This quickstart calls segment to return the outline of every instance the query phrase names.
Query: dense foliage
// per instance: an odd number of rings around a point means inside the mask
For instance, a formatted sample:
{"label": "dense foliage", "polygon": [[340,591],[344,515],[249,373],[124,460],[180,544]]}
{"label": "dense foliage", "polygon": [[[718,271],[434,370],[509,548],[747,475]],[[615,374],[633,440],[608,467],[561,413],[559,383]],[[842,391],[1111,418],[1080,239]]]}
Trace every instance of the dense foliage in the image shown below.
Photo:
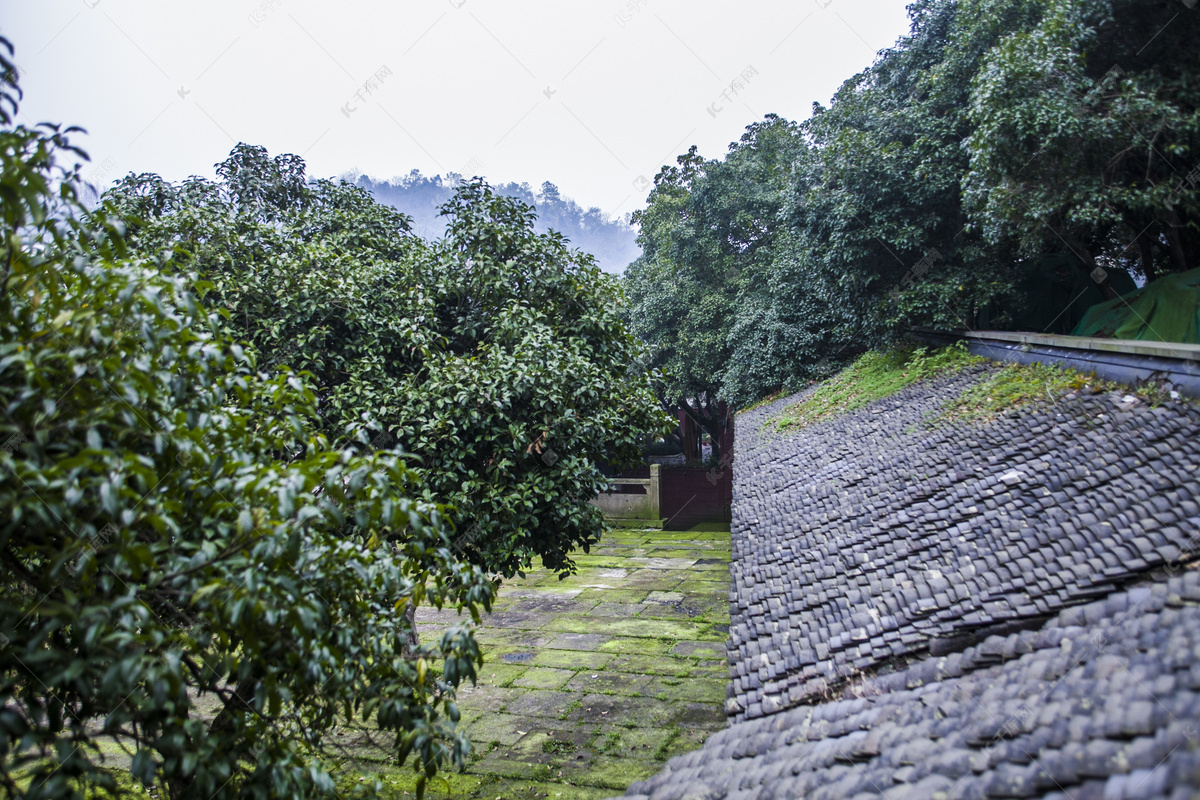
{"label": "dense foliage", "polygon": [[327,752],[335,724],[358,723],[379,730],[402,762],[411,752],[422,771],[463,760],[466,743],[455,731],[454,686],[474,676],[479,650],[464,626],[454,626],[439,641],[412,649],[404,607],[429,603],[469,610],[488,609],[494,587],[482,570],[456,560],[442,509],[420,499],[416,476],[391,452],[364,454],[329,444],[316,415],[317,399],[302,377],[289,370],[262,371],[256,355],[225,337],[219,317],[202,305],[170,252],[146,259],[124,252],[119,218],[85,214],[75,201],[78,172],[55,166],[78,155],[63,130],[10,126],[15,97],[7,97],[0,139],[5,245],[0,300],[0,503],[5,510],[0,527],[0,786],[7,797],[84,797],[99,787],[118,788],[101,755],[101,745],[123,747],[132,757],[131,774],[144,784],[165,784],[172,798],[314,796],[332,788]]}
{"label": "dense foliage", "polygon": [[621,323],[619,286],[558,236],[535,234],[531,209],[476,182],[460,187],[448,205],[449,236],[433,245],[409,234],[408,219],[349,184],[308,180],[301,160],[241,145],[218,168],[219,180],[169,184],[152,175],[130,176],[90,212],[76,201],[81,179],[68,130],[15,126],[16,94],[0,94],[0,197],[5,233],[0,294],[0,503],[0,784],[9,797],[82,797],[125,787],[104,759],[118,746],[130,754],[132,778],[181,798],[329,796],[345,726],[359,727],[427,776],[464,760],[469,745],[456,728],[455,687],[474,676],[481,652],[463,623],[422,644],[416,637],[415,609],[428,604],[465,611],[464,623],[490,608],[497,573],[512,575],[536,559],[561,572],[573,569],[569,553],[597,542],[603,519],[588,502],[605,482],[596,464],[635,456],[642,436],[665,425],[644,373],[634,369],[641,347]]}
{"label": "dense foliage", "polygon": [[[1112,298],[1120,269],[1146,280],[1195,267],[1200,244],[1199,87],[1192,44],[1200,32],[1200,15],[1169,0],[920,0],[911,6],[912,30],[800,125],[772,116],[750,127],[722,159],[706,160],[691,150],[658,174],[646,209],[637,215],[644,254],[627,272],[631,325],[654,347],[654,364],[669,371],[671,401],[717,395],[741,406],[780,388],[794,389],[868,347],[886,345],[914,325],[961,328],[1029,321],[1029,308],[1048,308],[1046,285],[1029,277],[1061,263],[1074,274],[1053,276],[1068,286],[1093,283]],[[1078,318],[1083,311],[1052,308],[1037,325]]]}
{"label": "dense foliage", "polygon": [[182,262],[213,284],[205,302],[225,313],[224,329],[265,361],[311,372],[326,436],[363,436],[375,446],[415,455],[410,467],[419,478],[424,499],[452,505],[461,549],[487,570],[511,576],[539,558],[546,567],[566,572],[573,567],[567,553],[598,542],[603,516],[587,502],[606,485],[597,463],[636,458],[640,438],[664,425],[645,375],[627,374],[641,350],[619,317],[622,298],[616,280],[601,273],[589,256],[568,248],[560,235],[535,233],[533,209],[478,182],[462,184],[446,206],[447,238],[432,244],[410,234],[408,219],[346,182],[305,181],[302,161],[290,156],[271,158],[261,148],[239,145],[218,170],[218,182],[195,178],[175,186],[152,175],[130,175],[104,197],[107,212],[139,219],[128,235],[133,251],[147,256],[173,247]]}

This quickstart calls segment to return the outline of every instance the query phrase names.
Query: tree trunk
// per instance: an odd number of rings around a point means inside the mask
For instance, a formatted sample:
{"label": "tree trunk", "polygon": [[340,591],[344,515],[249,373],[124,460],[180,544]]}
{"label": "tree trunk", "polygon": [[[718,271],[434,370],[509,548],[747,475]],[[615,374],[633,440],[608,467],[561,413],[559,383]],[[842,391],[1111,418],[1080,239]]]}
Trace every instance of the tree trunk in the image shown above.
{"label": "tree trunk", "polygon": [[1167,225],[1165,231],[1174,272],[1183,272],[1188,270],[1188,263],[1181,240],[1181,234],[1183,227],[1176,211],[1172,208],[1166,216]]}
{"label": "tree trunk", "polygon": [[408,628],[402,654],[406,660],[415,660],[419,647],[419,639],[416,628],[416,605],[411,601],[405,604],[404,615]]}
{"label": "tree trunk", "polygon": [[[233,695],[227,699],[224,706],[210,725],[209,734],[226,733],[235,729],[238,715],[254,711],[252,703],[259,681],[253,675],[240,681],[235,688]],[[167,790],[170,800],[181,800],[189,794],[194,780],[194,775],[167,776]]]}
{"label": "tree trunk", "polygon": [[[1087,275],[1089,279],[1095,281],[1094,275],[1097,265],[1094,258],[1083,242],[1069,234],[1064,229],[1051,227],[1053,231],[1059,235],[1075,253],[1079,268]],[[1109,282],[1105,274],[1097,283],[1098,287],[1107,300],[1118,299],[1118,295]]]}
{"label": "tree trunk", "polygon": [[252,704],[259,681],[257,677],[252,675],[239,681],[232,696],[227,699],[224,706],[210,726],[210,735],[214,733],[231,731],[235,728],[237,715],[255,711]]}
{"label": "tree trunk", "polygon": [[1153,263],[1153,252],[1150,241],[1148,240],[1145,232],[1136,239],[1139,252],[1140,264],[1147,283],[1153,282],[1158,277]]}

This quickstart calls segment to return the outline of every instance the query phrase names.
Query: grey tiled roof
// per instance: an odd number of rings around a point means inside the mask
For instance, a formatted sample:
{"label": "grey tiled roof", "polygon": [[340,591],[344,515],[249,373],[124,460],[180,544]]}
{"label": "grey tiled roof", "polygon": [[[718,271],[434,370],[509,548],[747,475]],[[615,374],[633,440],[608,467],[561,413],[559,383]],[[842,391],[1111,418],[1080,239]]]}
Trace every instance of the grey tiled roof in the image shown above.
{"label": "grey tiled roof", "polygon": [[630,787],[627,798],[663,800],[886,797],[890,799],[943,797],[947,800],[1032,797],[1113,800],[1121,798],[1193,798],[1200,795],[1200,747],[1196,725],[1200,711],[1200,573],[1191,570],[1166,582],[1120,592],[1105,600],[1063,611],[1040,630],[993,637],[950,657],[931,657],[895,673],[861,682],[848,697],[737,724],[709,738],[704,748],[672,760],[664,772]]}
{"label": "grey tiled roof", "polygon": [[865,409],[789,436],[770,436],[759,430],[767,409],[739,417],[734,473],[730,717],[747,720],[822,698],[846,680],[923,655],[960,650],[982,635],[1038,624],[1065,607],[1101,597],[1196,548],[1200,516],[1200,414],[1192,405],[1151,408],[1142,403],[1124,404],[1120,395],[1082,396],[1038,411],[987,423],[922,425],[923,420],[980,375],[975,372],[912,387]]}
{"label": "grey tiled roof", "polygon": [[781,434],[762,425],[797,397],[739,416],[735,450],[728,730],[713,736],[702,750],[671,761],[664,773],[630,788],[629,795],[668,798],[867,797],[1200,797],[1200,700],[1200,573],[1185,566],[1200,552],[1200,410],[1180,403],[1156,408],[1117,395],[1087,393],[984,423],[926,423],[934,413],[991,367],[978,367],[960,375],[921,383],[861,410],[797,432]]}

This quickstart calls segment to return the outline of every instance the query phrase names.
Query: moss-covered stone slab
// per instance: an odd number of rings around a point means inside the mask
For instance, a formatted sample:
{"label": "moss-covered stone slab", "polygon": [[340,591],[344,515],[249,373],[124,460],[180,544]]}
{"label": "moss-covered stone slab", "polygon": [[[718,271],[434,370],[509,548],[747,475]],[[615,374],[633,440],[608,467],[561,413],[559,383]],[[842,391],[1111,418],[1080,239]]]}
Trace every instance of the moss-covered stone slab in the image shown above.
{"label": "moss-covered stone slab", "polygon": [[[612,638],[608,635],[595,633],[567,632],[562,633],[550,642],[548,646],[553,649],[592,651],[598,650]],[[551,626],[559,626],[553,629],[562,630],[564,625],[563,618],[557,618],[550,623]],[[565,626],[571,628],[587,627],[574,624]]]}
{"label": "moss-covered stone slab", "polygon": [[575,672],[567,669],[540,667],[533,667],[526,670],[520,677],[513,681],[512,686],[542,689],[558,689],[575,677]]}
{"label": "moss-covered stone slab", "polygon": [[669,570],[680,570],[687,569],[693,566],[697,559],[691,558],[669,557],[630,557],[629,562],[646,569]]}
{"label": "moss-covered stone slab", "polygon": [[642,604],[606,602],[602,602],[584,612],[589,616],[629,618],[641,614],[646,607]]}
{"label": "moss-covered stone slab", "polygon": [[515,665],[498,662],[491,662],[477,668],[477,682],[479,686],[488,687],[508,687],[526,671],[527,667],[519,664]]}
{"label": "moss-covered stone slab", "polygon": [[457,694],[458,701],[474,710],[486,712],[497,712],[503,709],[524,690],[518,689],[481,686],[474,687],[460,687]]}
{"label": "moss-covered stone slab", "polygon": [[669,640],[665,640],[641,638],[614,638],[604,643],[598,650],[606,653],[628,655],[651,655],[666,658],[670,656],[670,652],[675,644]]}
{"label": "moss-covered stone slab", "polygon": [[480,717],[465,726],[465,730],[471,738],[474,753],[482,755],[494,750],[495,745],[511,746],[528,733],[528,720],[511,714],[503,713],[491,713]]}
{"label": "moss-covered stone slab", "polygon": [[700,594],[710,596],[723,592],[727,595],[729,583],[727,573],[723,571],[721,580],[704,580],[692,577],[675,585],[672,589],[687,594]]}
{"label": "moss-covered stone slab", "polygon": [[[687,639],[701,639],[706,633],[710,624],[685,620],[675,620],[600,618],[579,619],[568,617],[557,617],[547,624],[549,629],[573,632],[593,631],[592,636],[626,637],[649,638],[677,641]],[[557,646],[552,642],[551,647]]]}
{"label": "moss-covered stone slab", "polygon": [[726,679],[728,671],[727,665],[724,661],[718,662],[672,656],[671,657],[636,655],[615,655],[608,665],[608,669],[623,672],[653,675],[662,675],[676,677],[700,677]]}
{"label": "moss-covered stone slab", "polygon": [[594,725],[574,724],[568,729],[557,725],[546,725],[537,720],[536,724],[530,725],[530,730],[513,745],[505,749],[503,755],[511,759],[543,764],[551,764],[558,767],[569,761],[587,760],[591,752],[586,748],[593,738]]}
{"label": "moss-covered stone slab", "polygon": [[680,641],[672,647],[671,653],[681,656],[713,659],[725,656],[727,651],[723,641]]}
{"label": "moss-covered stone slab", "polygon": [[567,718],[573,710],[579,707],[580,698],[573,694],[568,692],[533,690],[525,690],[508,704],[505,709],[507,713],[518,716],[538,717],[555,719],[560,718]]}
{"label": "moss-covered stone slab", "polygon": [[706,703],[715,705],[725,703],[727,680],[724,678],[693,678],[659,677],[651,678],[643,687],[642,692],[646,696],[662,700]]}
{"label": "moss-covered stone slab", "polygon": [[556,667],[571,670],[594,670],[604,668],[615,657],[609,654],[597,652],[556,650],[544,649],[533,656],[529,663],[536,666]]}
{"label": "moss-covered stone slab", "polygon": [[590,694],[583,697],[579,719],[586,723],[610,722],[613,718],[620,720],[619,724],[629,727],[653,728],[672,724],[679,718],[680,712],[674,704],[666,703],[643,697],[625,697],[614,695]]}
{"label": "moss-covered stone slab", "polygon": [[623,792],[630,784],[645,779],[658,772],[661,768],[661,763],[653,761],[649,762],[631,759],[601,758],[594,763],[587,777],[588,781],[594,785],[606,787]]}
{"label": "moss-covered stone slab", "polygon": [[677,715],[673,722],[685,728],[694,728],[705,727],[714,730],[713,726],[726,724],[726,718],[723,708],[718,708],[711,703],[695,702],[688,702],[675,706]]}
{"label": "moss-covered stone slab", "polygon": [[[645,694],[644,690],[651,680],[650,676],[606,671],[592,672],[584,671],[574,675],[566,685],[565,690],[586,693],[609,693],[627,696],[634,696]],[[722,703],[725,698],[722,694]]]}
{"label": "moss-covered stone slab", "polygon": [[691,574],[679,569],[664,569],[647,567],[634,570],[626,580],[626,585],[632,587],[641,587],[645,586],[654,589],[674,588],[680,582],[686,579]]}
{"label": "moss-covered stone slab", "polygon": [[[540,615],[567,613],[578,613],[590,607],[588,603],[579,601],[576,597],[552,596],[540,596],[523,598],[511,606],[510,612],[533,612]],[[537,626],[518,625],[514,627],[528,628]]]}
{"label": "moss-covered stone slab", "polygon": [[681,604],[670,605],[659,603],[643,603],[642,607],[643,611],[640,616],[647,619],[658,619],[669,620],[673,619],[696,620],[700,623],[706,623],[705,614],[705,609]]}
{"label": "moss-covered stone slab", "polygon": [[519,650],[528,650],[546,647],[558,635],[551,632],[526,631],[515,629],[485,628],[476,632],[476,639],[480,644],[486,662],[501,654]]}
{"label": "moss-covered stone slab", "polygon": [[529,611],[506,611],[489,615],[488,622],[490,626],[502,628],[516,628],[526,630],[542,630],[545,622],[552,618],[551,614]]}
{"label": "moss-covered stone slab", "polygon": [[596,587],[589,588],[580,596],[588,601],[640,604],[644,601],[651,588],[625,588],[612,586],[603,589]]}
{"label": "moss-covered stone slab", "polygon": [[416,620],[419,624],[434,624],[447,627],[460,623],[471,621],[470,615],[458,611],[454,609],[437,609],[436,607],[422,606],[417,609]]}

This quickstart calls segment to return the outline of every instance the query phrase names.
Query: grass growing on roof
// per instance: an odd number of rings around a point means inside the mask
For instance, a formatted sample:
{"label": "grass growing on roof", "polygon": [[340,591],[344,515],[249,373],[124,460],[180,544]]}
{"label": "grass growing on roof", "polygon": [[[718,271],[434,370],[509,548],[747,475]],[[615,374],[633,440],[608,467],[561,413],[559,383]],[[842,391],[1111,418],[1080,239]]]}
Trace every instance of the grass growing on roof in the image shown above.
{"label": "grass growing on roof", "polygon": [[773,420],[779,430],[803,428],[864,407],[877,400],[893,394],[919,380],[959,370],[984,360],[967,352],[965,341],[952,346],[931,351],[924,347],[903,347],[885,351],[874,351],[866,353],[841,372],[820,384],[816,390],[803,400],[786,408]]}
{"label": "grass growing on roof", "polygon": [[1026,365],[1010,363],[997,368],[991,376],[967,388],[957,397],[946,401],[939,416],[941,420],[987,420],[1009,411],[1040,402],[1053,403],[1067,393],[1088,388],[1098,392],[1123,390],[1132,392],[1149,401],[1150,389],[1134,389],[1065,367],[1036,363]]}

